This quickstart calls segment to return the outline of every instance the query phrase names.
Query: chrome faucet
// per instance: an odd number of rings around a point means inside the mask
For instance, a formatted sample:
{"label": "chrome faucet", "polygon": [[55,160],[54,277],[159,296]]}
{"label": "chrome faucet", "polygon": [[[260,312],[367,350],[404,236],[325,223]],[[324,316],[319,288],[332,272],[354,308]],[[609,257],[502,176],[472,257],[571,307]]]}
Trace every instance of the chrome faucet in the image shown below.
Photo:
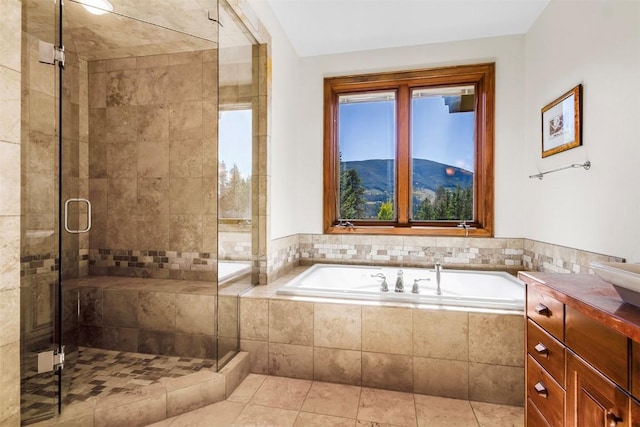
{"label": "chrome faucet", "polygon": [[436,281],[437,287],[436,291],[436,295],[441,295],[442,293],[440,285],[441,281],[441,277],[442,265],[440,262],[436,262],[435,265]]}
{"label": "chrome faucet", "polygon": [[420,289],[419,288],[419,282],[422,281],[430,281],[430,278],[423,278],[419,279],[414,279],[414,280],[411,293],[419,293]]}
{"label": "chrome faucet", "polygon": [[467,222],[463,220],[455,227],[462,228],[463,228],[465,233],[465,237],[468,237],[469,235],[469,229],[472,227],[466,223]]}
{"label": "chrome faucet", "polygon": [[400,270],[398,270],[396,282],[395,287],[395,292],[404,292],[404,285],[403,276],[403,272],[400,268]]}
{"label": "chrome faucet", "polygon": [[380,291],[385,292],[389,291],[388,286],[386,279],[386,276],[382,273],[378,273],[376,274],[372,274],[371,277],[374,277],[382,280],[380,287]]}

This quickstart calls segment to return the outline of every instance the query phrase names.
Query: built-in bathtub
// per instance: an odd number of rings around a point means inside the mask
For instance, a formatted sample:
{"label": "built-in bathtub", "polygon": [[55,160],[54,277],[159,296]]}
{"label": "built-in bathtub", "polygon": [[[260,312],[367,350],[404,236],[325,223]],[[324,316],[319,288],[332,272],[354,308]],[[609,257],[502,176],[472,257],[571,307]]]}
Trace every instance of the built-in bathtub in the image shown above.
{"label": "built-in bathtub", "polygon": [[[525,284],[509,273],[498,271],[482,271],[442,269],[440,273],[440,294],[438,294],[437,274],[434,269],[318,264],[317,264],[293,279],[277,291],[278,295],[314,297],[324,297],[411,303],[449,306],[524,311]],[[396,292],[396,283],[400,275],[402,279],[404,292]],[[382,290],[385,280],[388,290]],[[417,279],[417,289],[413,288]]]}
{"label": "built-in bathtub", "polygon": [[[435,296],[435,272],[431,269],[316,264],[310,267],[302,266],[265,286],[256,286],[242,295],[240,301],[241,349],[250,353],[252,372],[280,376],[348,384],[453,398],[519,406],[524,405],[524,287],[516,278],[506,273],[444,269],[441,273],[442,297]],[[400,268],[403,273],[405,293],[394,293],[395,281]],[[455,295],[455,280],[467,282],[467,297]],[[379,273],[386,274],[389,292],[380,292],[380,281],[370,277]],[[413,295],[411,291],[414,278],[431,278],[420,282],[421,293]],[[480,290],[492,289],[489,297]],[[510,285],[505,288],[498,286],[500,282]]]}

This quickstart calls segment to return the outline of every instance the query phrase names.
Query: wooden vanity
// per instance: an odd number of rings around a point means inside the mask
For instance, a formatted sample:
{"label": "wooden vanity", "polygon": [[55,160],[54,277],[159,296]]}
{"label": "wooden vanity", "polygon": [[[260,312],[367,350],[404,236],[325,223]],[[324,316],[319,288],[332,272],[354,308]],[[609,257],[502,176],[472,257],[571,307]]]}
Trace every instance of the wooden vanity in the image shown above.
{"label": "wooden vanity", "polygon": [[547,426],[606,427],[640,426],[640,324],[640,308],[623,302],[610,284],[593,275],[561,274],[530,272],[520,272],[518,277],[526,283],[526,338],[526,427]]}

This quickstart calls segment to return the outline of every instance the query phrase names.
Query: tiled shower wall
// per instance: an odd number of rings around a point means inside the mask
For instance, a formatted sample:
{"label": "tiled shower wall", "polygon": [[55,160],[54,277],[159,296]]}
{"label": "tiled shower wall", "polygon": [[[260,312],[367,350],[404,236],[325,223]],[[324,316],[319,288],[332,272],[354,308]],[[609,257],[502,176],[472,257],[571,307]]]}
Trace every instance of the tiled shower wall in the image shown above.
{"label": "tiled shower wall", "polygon": [[[215,334],[217,286],[197,281],[130,278],[118,278],[101,276],[65,281],[63,288],[76,292],[79,296],[80,328],[79,343],[84,346],[132,352],[198,358],[216,358],[216,343]],[[222,305],[224,300],[217,300]]]}
{"label": "tiled shower wall", "polygon": [[202,51],[89,62],[89,177],[90,197],[93,203],[93,228],[90,234],[90,274],[126,275],[216,281],[217,181],[217,50]]}
{"label": "tiled shower wall", "polygon": [[19,166],[21,153],[20,137],[21,111],[21,4],[21,0],[1,0],[0,5],[0,14],[4,22],[0,28],[0,183],[0,261],[0,321],[2,325],[0,336],[0,426],[20,426],[20,374],[19,370],[20,362],[20,275],[19,266],[20,246],[20,170]]}
{"label": "tiled shower wall", "polygon": [[622,261],[622,258],[569,248],[522,238],[483,238],[392,236],[350,235],[327,235],[301,234],[278,239],[270,242],[268,262],[268,282],[271,282],[298,264],[329,263],[374,265],[390,265],[410,267],[424,267],[431,266],[437,261],[441,262],[446,268],[497,269],[515,272],[519,270],[529,270],[564,273],[590,273],[589,263],[593,261]]}

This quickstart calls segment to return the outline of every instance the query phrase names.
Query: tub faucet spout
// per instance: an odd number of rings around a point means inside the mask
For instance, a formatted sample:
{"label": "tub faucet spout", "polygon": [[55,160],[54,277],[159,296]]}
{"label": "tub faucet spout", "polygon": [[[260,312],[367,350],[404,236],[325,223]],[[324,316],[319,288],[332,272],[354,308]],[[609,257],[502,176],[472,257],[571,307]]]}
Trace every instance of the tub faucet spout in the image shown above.
{"label": "tub faucet spout", "polygon": [[404,292],[403,272],[401,269],[399,270],[398,270],[396,282],[395,287],[395,292]]}
{"label": "tub faucet spout", "polygon": [[435,264],[436,282],[437,287],[436,291],[436,295],[441,295],[442,293],[440,283],[441,285],[441,276],[442,266],[440,262],[436,262]]}

